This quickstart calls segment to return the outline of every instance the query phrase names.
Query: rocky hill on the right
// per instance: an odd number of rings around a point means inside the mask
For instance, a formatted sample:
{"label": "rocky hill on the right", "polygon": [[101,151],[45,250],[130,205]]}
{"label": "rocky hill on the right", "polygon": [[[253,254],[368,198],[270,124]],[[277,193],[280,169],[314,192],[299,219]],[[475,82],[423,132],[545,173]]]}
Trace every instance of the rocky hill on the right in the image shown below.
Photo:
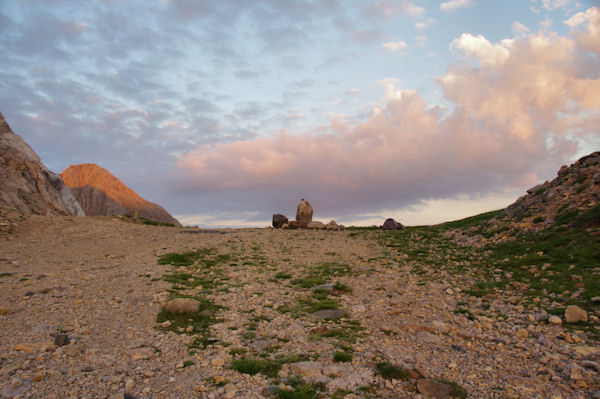
{"label": "rocky hill on the right", "polygon": [[[442,250],[445,262],[457,264],[469,260],[457,270],[470,287],[466,292],[478,298],[504,297],[567,319],[565,309],[574,304],[588,311],[596,324],[600,317],[600,152],[595,152],[580,159],[570,166],[563,166],[554,180],[540,184],[528,190],[527,194],[503,210],[490,212],[428,228],[421,228],[432,238],[418,245],[435,245]],[[600,340],[600,325],[593,324],[579,327],[590,327],[589,334],[595,340]],[[417,249],[424,253],[425,247]]]}
{"label": "rocky hill on the right", "polygon": [[600,199],[600,152],[595,152],[580,159],[569,167],[565,166],[561,167],[556,178],[550,182],[537,185],[527,190],[527,195],[520,198],[506,209],[498,219],[505,217],[515,222],[516,226],[531,231],[538,231],[576,215],[597,206]]}

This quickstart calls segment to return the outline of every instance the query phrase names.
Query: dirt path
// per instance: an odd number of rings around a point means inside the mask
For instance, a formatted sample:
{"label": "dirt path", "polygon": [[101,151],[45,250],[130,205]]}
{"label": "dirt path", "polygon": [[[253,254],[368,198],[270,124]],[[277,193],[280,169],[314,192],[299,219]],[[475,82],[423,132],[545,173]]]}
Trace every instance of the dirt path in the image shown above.
{"label": "dirt path", "polygon": [[[421,397],[429,389],[464,388],[471,397],[575,398],[598,397],[598,349],[581,340],[577,333],[565,334],[562,326],[551,325],[509,298],[497,298],[475,317],[464,308],[477,309],[482,304],[461,293],[461,277],[442,272],[426,277],[414,273],[400,251],[382,246],[368,235],[353,232],[303,231],[260,229],[230,230],[188,233],[186,229],[139,225],[114,218],[76,218],[28,217],[12,235],[0,237],[0,398],[113,398],[122,398],[125,392],[137,398],[249,398],[269,396],[308,398],[288,395],[315,392],[322,397]],[[178,325],[169,322],[160,327],[155,318],[164,304],[171,296],[193,296],[207,301],[213,311],[207,313],[208,329],[179,335]],[[163,254],[188,252],[205,249],[197,262],[187,267],[156,263]],[[68,334],[70,343],[59,347],[52,342],[56,333]],[[275,372],[262,370],[255,374],[248,366],[276,365]],[[455,382],[457,386],[436,382],[434,378]],[[287,376],[302,374],[304,383]]]}

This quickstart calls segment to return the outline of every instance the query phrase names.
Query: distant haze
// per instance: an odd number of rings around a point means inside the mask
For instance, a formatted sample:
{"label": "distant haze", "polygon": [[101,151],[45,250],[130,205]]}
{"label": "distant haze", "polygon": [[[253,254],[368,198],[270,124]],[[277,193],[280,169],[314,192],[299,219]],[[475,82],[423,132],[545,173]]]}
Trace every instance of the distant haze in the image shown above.
{"label": "distant haze", "polygon": [[0,110],[14,131],[28,142],[51,170],[61,171],[71,164],[94,163],[106,168],[143,197],[162,206],[184,224],[208,226],[259,226],[269,223],[273,212],[293,217],[300,197],[312,202],[316,219],[351,224],[379,224],[391,216],[405,224],[437,223],[507,206],[534,184],[553,178],[560,166],[600,148],[600,7],[592,0],[427,1],[385,0],[359,1],[323,0],[191,1],[187,0],[109,1],[80,4],[67,1],[30,2],[7,0],[0,9]]}

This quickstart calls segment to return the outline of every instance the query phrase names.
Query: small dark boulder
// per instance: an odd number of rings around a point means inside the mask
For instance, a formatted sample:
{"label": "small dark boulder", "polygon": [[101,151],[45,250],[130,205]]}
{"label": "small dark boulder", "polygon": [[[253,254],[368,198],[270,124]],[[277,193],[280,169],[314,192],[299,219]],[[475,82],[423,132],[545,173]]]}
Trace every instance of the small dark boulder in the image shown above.
{"label": "small dark boulder", "polygon": [[381,228],[383,230],[402,230],[403,226],[392,218],[387,218]]}
{"label": "small dark boulder", "polygon": [[274,228],[281,228],[284,224],[288,223],[288,218],[285,216],[281,214],[274,214],[272,218],[272,224]]}

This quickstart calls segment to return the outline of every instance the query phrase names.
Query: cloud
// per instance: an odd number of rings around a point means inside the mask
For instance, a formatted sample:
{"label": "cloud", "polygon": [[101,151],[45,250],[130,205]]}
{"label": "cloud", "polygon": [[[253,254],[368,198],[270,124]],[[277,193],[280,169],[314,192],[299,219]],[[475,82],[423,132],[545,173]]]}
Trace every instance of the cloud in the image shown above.
{"label": "cloud", "polygon": [[512,26],[511,28],[513,33],[517,36],[523,35],[529,33],[530,29],[526,26],[518,21],[515,21]]}
{"label": "cloud", "polygon": [[397,52],[402,50],[406,48],[407,44],[403,41],[400,41],[396,42],[388,42],[384,43],[381,45],[381,49],[382,49],[389,52]]}
{"label": "cloud", "polygon": [[550,11],[559,8],[563,8],[567,6],[571,1],[572,0],[541,0],[542,4],[542,7]]}
{"label": "cloud", "polygon": [[424,8],[416,5],[408,1],[390,0],[381,0],[367,7],[366,13],[372,17],[380,19],[386,19],[395,16],[399,14],[411,17],[417,17],[422,16],[427,12]]}
{"label": "cloud", "polygon": [[439,8],[444,11],[452,11],[461,8],[467,8],[471,7],[475,4],[473,0],[450,0],[440,4]]}
{"label": "cloud", "polygon": [[600,8],[592,7],[585,11],[577,13],[563,23],[573,29],[578,28],[582,25],[585,25],[584,30],[575,32],[575,35],[580,46],[586,50],[593,53],[598,54],[600,53]]}
{"label": "cloud", "polygon": [[[485,193],[493,189],[524,186],[552,174],[557,164],[564,163],[577,151],[576,137],[597,137],[600,117],[600,80],[597,55],[590,55],[581,47],[580,36],[561,37],[554,33],[539,32],[493,43],[484,37],[464,34],[452,45],[460,54],[477,59],[481,65],[475,67],[464,61],[449,67],[438,83],[455,108],[446,111],[426,103],[416,91],[398,88],[398,81],[390,77],[379,82],[386,94],[383,102],[372,105],[370,116],[354,127],[335,119],[329,132],[318,130],[299,135],[281,134],[227,143],[206,144],[178,157],[178,184],[210,202],[213,192],[231,199],[242,197],[246,204],[258,198],[250,207],[267,213],[283,202],[293,204],[301,197],[311,198],[325,214],[341,214],[362,209],[395,209],[427,199],[448,198],[466,193]],[[583,34],[594,30],[593,19],[585,18]],[[582,56],[597,67],[594,71],[580,61]]]}
{"label": "cloud", "polygon": [[471,57],[478,59],[483,66],[500,66],[507,60],[510,55],[510,48],[514,41],[510,39],[503,40],[498,44],[493,44],[482,35],[474,36],[468,33],[463,33],[459,38],[455,39],[451,42],[450,48],[458,50]]}
{"label": "cloud", "polygon": [[428,18],[427,20],[415,23],[415,27],[418,29],[423,30],[421,29],[426,29],[431,26],[437,22],[436,20],[432,18]]}

